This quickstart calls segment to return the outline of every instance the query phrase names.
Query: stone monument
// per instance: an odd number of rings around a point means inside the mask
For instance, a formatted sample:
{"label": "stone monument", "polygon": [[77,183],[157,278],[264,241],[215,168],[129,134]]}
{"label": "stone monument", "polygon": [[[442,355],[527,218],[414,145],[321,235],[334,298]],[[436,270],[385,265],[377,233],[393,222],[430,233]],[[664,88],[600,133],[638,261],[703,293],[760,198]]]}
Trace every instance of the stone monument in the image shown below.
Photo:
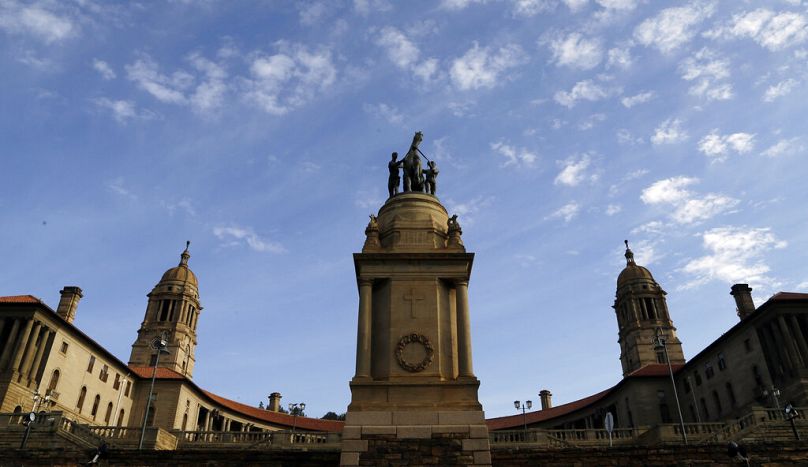
{"label": "stone monument", "polygon": [[381,464],[394,459],[407,464],[466,465],[491,465],[488,432],[478,395],[479,381],[473,374],[469,314],[468,285],[474,254],[466,252],[456,216],[450,219],[445,209],[434,195],[409,191],[390,197],[366,227],[366,240],[361,253],[353,254],[359,292],[359,306],[356,373],[350,384],[352,395],[344,427],[341,465]]}

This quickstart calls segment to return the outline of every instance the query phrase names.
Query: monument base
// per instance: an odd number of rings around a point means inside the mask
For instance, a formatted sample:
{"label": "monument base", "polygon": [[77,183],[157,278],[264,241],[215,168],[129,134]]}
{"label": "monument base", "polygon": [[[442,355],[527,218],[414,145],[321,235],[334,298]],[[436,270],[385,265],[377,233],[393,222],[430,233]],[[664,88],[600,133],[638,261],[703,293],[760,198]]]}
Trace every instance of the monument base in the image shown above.
{"label": "monument base", "polygon": [[368,411],[348,413],[342,435],[341,466],[375,465],[448,465],[491,466],[491,458],[488,431],[482,411],[418,411],[409,410],[405,411]]}

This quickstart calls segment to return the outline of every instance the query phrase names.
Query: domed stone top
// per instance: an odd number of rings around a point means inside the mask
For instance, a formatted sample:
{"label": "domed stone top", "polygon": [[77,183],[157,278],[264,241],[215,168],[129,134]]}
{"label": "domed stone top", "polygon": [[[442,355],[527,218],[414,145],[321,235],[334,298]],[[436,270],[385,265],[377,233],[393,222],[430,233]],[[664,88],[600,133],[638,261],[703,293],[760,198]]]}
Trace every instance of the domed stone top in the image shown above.
{"label": "domed stone top", "polygon": [[378,216],[375,220],[378,226],[380,247],[385,250],[399,252],[420,252],[441,249],[454,249],[465,251],[461,244],[448,244],[450,219],[446,210],[436,197],[428,194],[412,192],[398,194],[391,198],[380,208]]}
{"label": "domed stone top", "polygon": [[619,275],[617,281],[617,287],[619,288],[628,283],[639,279],[644,280],[655,281],[650,271],[645,267],[637,265],[634,260],[634,255],[628,246],[627,240],[625,241],[626,247],[625,257],[627,261],[627,265]]}
{"label": "domed stone top", "polygon": [[198,282],[195,275],[188,266],[188,262],[190,255],[188,248],[190,244],[190,241],[186,243],[186,248],[182,253],[180,263],[175,267],[168,269],[163,275],[159,283],[172,282],[180,282],[198,288]]}

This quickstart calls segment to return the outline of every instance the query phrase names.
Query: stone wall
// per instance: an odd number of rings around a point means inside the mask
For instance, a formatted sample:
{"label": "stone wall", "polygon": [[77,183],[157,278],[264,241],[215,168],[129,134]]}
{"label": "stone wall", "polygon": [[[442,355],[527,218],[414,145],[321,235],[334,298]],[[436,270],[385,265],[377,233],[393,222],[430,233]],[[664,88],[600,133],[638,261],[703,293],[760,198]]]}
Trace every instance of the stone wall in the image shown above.
{"label": "stone wall", "polygon": [[[638,447],[547,449],[491,449],[492,460],[495,467],[545,466],[549,467],[598,465],[603,466],[649,465],[666,466],[737,466],[743,464],[726,456],[726,445],[721,444],[699,446],[642,448]],[[337,466],[339,462],[339,451],[297,451],[178,450],[170,452],[123,450],[112,449],[106,465],[125,466],[186,467],[203,465],[210,467],[239,465],[244,467],[263,466],[275,467],[286,466],[312,467],[317,466]],[[22,451],[14,449],[0,450],[0,466],[22,466],[33,467],[56,466],[73,467],[88,462],[93,450],[69,450],[57,448],[45,450],[38,449]],[[769,467],[808,465],[808,450],[804,443],[788,442],[748,444],[752,466],[765,465]],[[432,456],[441,450],[454,451],[448,437],[445,443],[425,444],[416,448],[424,455]],[[406,459],[402,458],[363,464],[374,465],[402,466],[415,464],[419,461],[414,457]],[[373,449],[380,454],[384,450],[382,441]]]}

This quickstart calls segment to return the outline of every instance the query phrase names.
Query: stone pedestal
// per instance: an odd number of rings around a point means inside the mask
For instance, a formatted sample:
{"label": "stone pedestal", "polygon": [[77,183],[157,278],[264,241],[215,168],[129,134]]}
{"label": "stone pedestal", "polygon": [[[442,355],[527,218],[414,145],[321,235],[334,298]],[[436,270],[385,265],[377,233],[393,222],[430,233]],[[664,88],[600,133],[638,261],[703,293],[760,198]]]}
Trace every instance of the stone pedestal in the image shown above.
{"label": "stone pedestal", "polygon": [[450,223],[446,210],[434,196],[418,193],[404,193],[389,199],[366,229],[368,237],[362,252],[354,255],[359,293],[359,308],[356,373],[350,384],[352,394],[343,435],[341,465],[378,464],[395,461],[404,464],[471,465],[490,465],[488,433],[478,395],[479,380],[473,375],[468,293],[468,283],[474,255],[465,251],[457,222]]}

